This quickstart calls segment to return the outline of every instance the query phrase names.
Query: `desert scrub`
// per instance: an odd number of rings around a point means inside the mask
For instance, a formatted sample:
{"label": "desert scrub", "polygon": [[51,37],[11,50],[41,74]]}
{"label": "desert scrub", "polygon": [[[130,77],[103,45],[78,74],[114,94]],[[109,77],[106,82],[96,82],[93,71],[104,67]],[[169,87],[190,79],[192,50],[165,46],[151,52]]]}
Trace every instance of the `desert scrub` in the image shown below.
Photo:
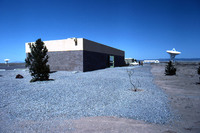
{"label": "desert scrub", "polygon": [[128,70],[127,68],[127,72],[129,79],[130,84],[134,87],[130,90],[136,91],[135,92],[139,90],[139,88],[141,85],[138,79],[133,80],[134,70],[135,69],[130,69]]}

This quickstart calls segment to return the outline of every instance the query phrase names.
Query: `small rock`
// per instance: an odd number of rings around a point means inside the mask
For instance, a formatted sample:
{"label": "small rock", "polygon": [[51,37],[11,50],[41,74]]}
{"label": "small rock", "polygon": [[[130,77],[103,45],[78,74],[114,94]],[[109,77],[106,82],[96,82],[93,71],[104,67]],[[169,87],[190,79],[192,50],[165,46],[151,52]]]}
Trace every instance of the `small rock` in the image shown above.
{"label": "small rock", "polygon": [[183,129],[191,131],[192,129],[192,127],[188,127],[190,128],[185,128]]}
{"label": "small rock", "polygon": [[78,71],[72,71],[73,75],[74,74],[78,73]]}
{"label": "small rock", "polygon": [[24,78],[22,75],[18,74],[17,76],[16,74],[16,78],[20,78],[18,79]]}
{"label": "small rock", "polygon": [[167,131],[162,132],[164,133],[177,133],[175,131],[167,130]]}
{"label": "small rock", "polygon": [[191,108],[191,106],[185,106],[185,109]]}

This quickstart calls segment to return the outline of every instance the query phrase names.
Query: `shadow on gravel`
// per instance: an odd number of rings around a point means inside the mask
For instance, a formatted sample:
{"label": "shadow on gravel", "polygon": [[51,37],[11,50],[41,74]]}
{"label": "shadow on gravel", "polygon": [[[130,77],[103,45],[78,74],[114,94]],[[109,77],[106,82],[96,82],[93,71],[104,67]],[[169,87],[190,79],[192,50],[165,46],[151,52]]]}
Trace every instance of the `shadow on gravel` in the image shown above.
{"label": "shadow on gravel", "polygon": [[50,73],[56,73],[58,71],[50,71]]}
{"label": "shadow on gravel", "polygon": [[42,80],[36,80],[32,79],[31,78],[30,83],[38,82],[51,81],[56,81],[54,79]]}
{"label": "shadow on gravel", "polygon": [[46,80],[49,81],[55,81],[55,79],[48,79],[50,80]]}
{"label": "shadow on gravel", "polygon": [[[47,80],[43,80],[46,81],[55,81],[55,79],[49,79]],[[44,82],[42,81],[34,81],[37,82]]]}

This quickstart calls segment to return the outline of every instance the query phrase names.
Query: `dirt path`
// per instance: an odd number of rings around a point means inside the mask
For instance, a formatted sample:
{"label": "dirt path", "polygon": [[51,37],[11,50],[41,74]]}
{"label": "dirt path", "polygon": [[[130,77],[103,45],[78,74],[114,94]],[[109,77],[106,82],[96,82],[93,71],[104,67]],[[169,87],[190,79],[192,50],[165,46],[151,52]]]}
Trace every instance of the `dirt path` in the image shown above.
{"label": "dirt path", "polygon": [[197,63],[177,63],[176,65],[177,71],[177,75],[175,76],[166,76],[164,75],[165,65],[167,64],[160,64],[156,65],[156,64],[152,65],[152,69],[151,70],[154,75],[155,75],[156,79],[155,78],[155,83],[165,90],[165,91],[169,96],[170,102],[173,109],[175,109],[177,115],[180,115],[180,120],[175,121],[173,128],[176,132],[185,132],[196,133],[200,133],[200,85],[195,84],[198,82],[197,67],[198,67]]}
{"label": "dirt path", "polygon": [[44,121],[40,122],[28,121],[21,122],[11,128],[10,127],[10,131],[13,131],[13,129],[17,132],[19,131],[20,133],[22,132],[27,133],[25,132],[32,133],[44,133],[48,132],[53,133],[100,133],[174,133],[172,129],[173,128],[171,128],[167,126],[156,124],[149,124],[142,121],[129,119],[112,117],[86,117],[76,120],[70,120],[58,121],[54,120],[50,121]]}

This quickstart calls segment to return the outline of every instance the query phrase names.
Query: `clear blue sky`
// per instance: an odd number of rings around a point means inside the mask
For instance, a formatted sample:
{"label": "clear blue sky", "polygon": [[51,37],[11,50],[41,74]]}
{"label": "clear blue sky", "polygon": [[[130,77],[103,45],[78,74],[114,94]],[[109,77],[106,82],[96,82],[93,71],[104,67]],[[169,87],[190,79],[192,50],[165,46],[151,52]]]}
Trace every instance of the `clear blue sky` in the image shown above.
{"label": "clear blue sky", "polygon": [[0,62],[4,62],[4,58],[8,58],[12,61],[24,61],[25,57],[25,42],[34,41],[40,37],[43,41],[48,40],[54,40],[63,39],[71,37],[85,38],[120,49],[124,50],[126,58],[132,57],[138,59],[169,58],[169,55],[165,51],[169,49],[176,48],[176,50],[181,51],[181,55],[177,56],[179,58],[200,58],[200,0],[0,0]]}

